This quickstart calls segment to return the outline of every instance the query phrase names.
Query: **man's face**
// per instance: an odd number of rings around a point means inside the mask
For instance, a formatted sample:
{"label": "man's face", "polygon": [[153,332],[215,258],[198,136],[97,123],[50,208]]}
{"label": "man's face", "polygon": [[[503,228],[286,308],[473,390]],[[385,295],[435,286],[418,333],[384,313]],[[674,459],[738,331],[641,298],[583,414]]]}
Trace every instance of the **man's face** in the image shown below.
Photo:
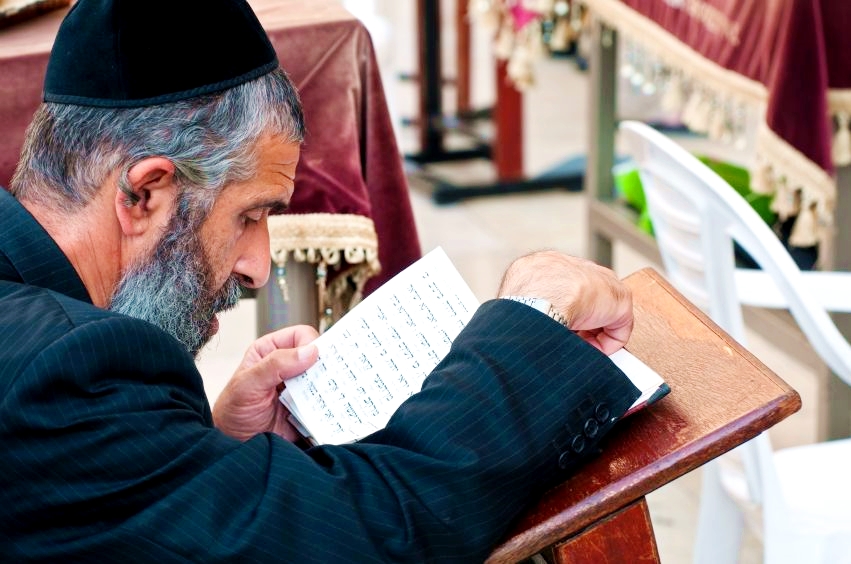
{"label": "man's face", "polygon": [[258,142],[257,153],[258,166],[256,176],[250,180],[225,186],[212,209],[200,226],[192,225],[178,214],[173,217],[170,226],[150,256],[126,270],[110,303],[109,309],[154,323],[185,344],[193,356],[218,331],[218,322],[214,314],[233,307],[239,299],[242,287],[261,288],[268,279],[271,259],[267,219],[270,213],[278,213],[284,210],[292,197],[295,173],[300,151],[299,145],[268,137]]}

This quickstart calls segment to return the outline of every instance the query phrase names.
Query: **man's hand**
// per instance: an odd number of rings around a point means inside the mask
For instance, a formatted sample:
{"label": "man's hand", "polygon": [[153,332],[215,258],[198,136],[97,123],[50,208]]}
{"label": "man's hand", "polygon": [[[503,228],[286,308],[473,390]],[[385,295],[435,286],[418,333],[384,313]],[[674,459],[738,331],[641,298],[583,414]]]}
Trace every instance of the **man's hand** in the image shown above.
{"label": "man's hand", "polygon": [[302,325],[285,328],[266,335],[254,342],[247,352],[241,364],[220,395],[213,410],[214,424],[223,432],[235,438],[246,440],[259,433],[272,432],[294,442],[299,436],[287,419],[289,412],[278,399],[284,381],[300,374],[317,361],[318,353],[315,345],[309,344],[319,335],[314,328]]}
{"label": "man's hand", "polygon": [[607,354],[611,354],[625,345],[631,333],[633,325],[632,297],[629,288],[619,280],[612,271],[588,260],[570,256],[554,251],[543,251],[530,254],[515,260],[506,271],[499,289],[499,296],[515,295],[544,298],[568,320],[568,327],[589,343]]}

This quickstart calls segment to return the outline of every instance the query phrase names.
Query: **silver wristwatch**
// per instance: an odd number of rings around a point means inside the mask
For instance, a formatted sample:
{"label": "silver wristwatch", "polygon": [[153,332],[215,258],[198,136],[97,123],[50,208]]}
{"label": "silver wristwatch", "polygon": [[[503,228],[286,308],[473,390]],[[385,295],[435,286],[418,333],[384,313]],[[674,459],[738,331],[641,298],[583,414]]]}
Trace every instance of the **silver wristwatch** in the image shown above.
{"label": "silver wristwatch", "polygon": [[523,296],[511,296],[502,296],[502,299],[508,299],[522,303],[527,305],[547,315],[565,327],[570,328],[567,319],[556,309],[552,305],[548,300],[542,298]]}

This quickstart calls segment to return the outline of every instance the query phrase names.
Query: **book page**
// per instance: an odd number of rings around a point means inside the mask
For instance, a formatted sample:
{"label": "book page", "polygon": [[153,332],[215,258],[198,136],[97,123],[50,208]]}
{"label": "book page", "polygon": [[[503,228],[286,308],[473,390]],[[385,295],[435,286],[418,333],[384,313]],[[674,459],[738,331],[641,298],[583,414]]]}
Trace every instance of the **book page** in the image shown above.
{"label": "book page", "polygon": [[[438,247],[397,275],[362,301],[315,341],[320,353],[317,363],[300,376],[289,380],[279,398],[294,416],[293,422],[301,433],[317,444],[353,442],[385,426],[396,409],[409,397],[421,389],[424,380],[448,353],[452,343],[479,306],[479,302],[442,249]],[[670,391],[662,377],[625,349],[621,349],[609,357],[643,393],[630,408],[629,413],[657,400]]]}
{"label": "book page", "polygon": [[281,399],[304,427],[301,431],[318,443],[343,443],[352,442],[385,426],[390,417],[403,401],[420,389],[425,378],[448,353],[452,342],[479,306],[479,302],[441,248],[437,248],[380,287],[344,316],[315,341],[319,351],[318,362],[302,375],[288,381]]}
{"label": "book page", "polygon": [[645,405],[652,403],[668,393],[670,389],[659,374],[627,350],[622,348],[609,356],[613,362],[632,382],[640,391],[640,395],[627,412],[630,413]]}

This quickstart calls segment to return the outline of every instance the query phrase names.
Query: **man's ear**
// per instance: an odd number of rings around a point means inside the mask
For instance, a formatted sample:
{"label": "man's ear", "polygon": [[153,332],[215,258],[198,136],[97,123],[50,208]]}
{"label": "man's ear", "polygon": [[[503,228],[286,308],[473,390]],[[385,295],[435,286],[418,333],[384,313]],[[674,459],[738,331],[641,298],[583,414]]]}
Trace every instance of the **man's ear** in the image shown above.
{"label": "man's ear", "polygon": [[170,160],[162,157],[148,157],[132,165],[127,174],[128,188],[137,198],[132,198],[122,190],[116,190],[114,206],[123,234],[128,237],[142,235],[154,228],[157,238],[168,224],[173,214],[177,189],[174,178],[175,166]]}

